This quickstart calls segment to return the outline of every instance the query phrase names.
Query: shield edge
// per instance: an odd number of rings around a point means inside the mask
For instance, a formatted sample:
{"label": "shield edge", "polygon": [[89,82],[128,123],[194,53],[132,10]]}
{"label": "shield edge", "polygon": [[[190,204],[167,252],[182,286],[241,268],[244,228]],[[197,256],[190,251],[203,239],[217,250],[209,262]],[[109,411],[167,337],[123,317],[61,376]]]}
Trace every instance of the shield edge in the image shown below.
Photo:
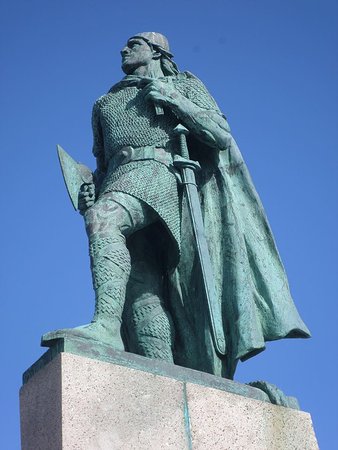
{"label": "shield edge", "polygon": [[[75,210],[78,210],[78,198],[81,187],[83,183],[89,183],[90,181],[87,174],[92,174],[90,169],[77,162],[59,145],[57,145],[57,151],[63,177],[68,194],[73,206]],[[83,176],[83,172],[87,173],[86,177]]]}

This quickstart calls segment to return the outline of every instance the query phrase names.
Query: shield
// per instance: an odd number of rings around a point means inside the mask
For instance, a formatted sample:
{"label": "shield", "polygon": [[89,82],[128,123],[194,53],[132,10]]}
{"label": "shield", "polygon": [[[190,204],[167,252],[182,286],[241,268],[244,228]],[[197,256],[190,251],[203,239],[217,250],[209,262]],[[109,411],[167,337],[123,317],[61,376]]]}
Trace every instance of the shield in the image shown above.
{"label": "shield", "polygon": [[91,170],[86,166],[82,164],[77,162],[59,145],[57,145],[57,151],[65,184],[70,198],[75,210],[78,210],[78,198],[81,187],[84,184],[89,184],[93,183],[93,174]]}

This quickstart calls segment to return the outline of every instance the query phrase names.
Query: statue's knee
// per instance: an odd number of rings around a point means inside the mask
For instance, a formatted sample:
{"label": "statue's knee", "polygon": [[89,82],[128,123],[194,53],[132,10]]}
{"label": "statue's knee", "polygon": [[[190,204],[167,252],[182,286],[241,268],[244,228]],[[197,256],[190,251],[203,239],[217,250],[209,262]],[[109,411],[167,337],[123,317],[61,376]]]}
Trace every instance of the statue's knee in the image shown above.
{"label": "statue's knee", "polygon": [[86,211],[84,215],[86,230],[89,238],[99,235],[104,236],[114,236],[119,237],[124,240],[125,229],[128,229],[128,223],[126,223],[125,212],[119,205],[112,202],[106,203],[106,204],[98,202]]}
{"label": "statue's knee", "polygon": [[88,236],[92,235],[93,234],[98,230],[100,221],[99,218],[97,205],[94,204],[93,206],[88,209],[87,210],[84,214],[85,225]]}
{"label": "statue's knee", "polygon": [[93,222],[97,214],[96,209],[96,205],[93,205],[93,206],[87,209],[84,214],[85,224]]}

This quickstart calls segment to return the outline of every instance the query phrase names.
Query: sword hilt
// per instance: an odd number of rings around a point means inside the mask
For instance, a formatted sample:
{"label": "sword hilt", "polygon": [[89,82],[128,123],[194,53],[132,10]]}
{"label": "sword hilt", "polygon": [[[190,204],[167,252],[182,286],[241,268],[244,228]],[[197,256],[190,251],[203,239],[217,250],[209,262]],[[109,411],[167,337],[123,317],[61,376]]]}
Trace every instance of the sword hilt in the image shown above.
{"label": "sword hilt", "polygon": [[180,147],[180,153],[183,158],[187,159],[191,158],[189,156],[189,151],[188,149],[186,136],[189,134],[189,130],[187,128],[180,124],[178,124],[174,129],[173,131],[176,136],[178,136]]}

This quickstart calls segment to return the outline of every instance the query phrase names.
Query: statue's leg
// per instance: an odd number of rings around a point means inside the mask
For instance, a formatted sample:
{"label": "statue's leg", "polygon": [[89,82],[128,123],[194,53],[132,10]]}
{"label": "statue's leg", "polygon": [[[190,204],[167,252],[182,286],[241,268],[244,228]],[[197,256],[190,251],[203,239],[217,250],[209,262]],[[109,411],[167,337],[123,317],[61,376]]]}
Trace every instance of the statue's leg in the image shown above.
{"label": "statue's leg", "polygon": [[136,231],[144,227],[156,219],[155,213],[143,203],[134,197],[118,192],[111,192],[99,198],[95,204],[86,211],[84,218],[89,241],[92,276],[95,295],[95,310],[93,319],[90,324],[70,329],[63,329],[45,334],[42,339],[42,345],[49,346],[54,339],[67,336],[75,336],[98,341],[110,345],[115,349],[124,350],[124,346],[121,336],[121,330],[122,312],[124,307],[126,287],[130,272],[130,256],[126,244],[126,237]]}
{"label": "statue's leg", "polygon": [[134,335],[132,340],[132,344],[129,350],[135,353],[154,359],[161,359],[169,362],[173,362],[173,353],[172,349],[174,338],[174,329],[170,314],[169,314],[159,296],[153,295],[148,293],[136,298],[131,307],[129,315],[130,322],[129,326],[133,328],[132,332]]}
{"label": "statue's leg", "polygon": [[174,327],[170,314],[165,305],[165,289],[166,267],[163,261],[163,249],[156,238],[156,224],[146,229],[134,234],[128,242],[131,254],[131,275],[127,286],[126,303],[123,319],[126,332],[129,351],[154,359],[160,359],[173,362]]}

